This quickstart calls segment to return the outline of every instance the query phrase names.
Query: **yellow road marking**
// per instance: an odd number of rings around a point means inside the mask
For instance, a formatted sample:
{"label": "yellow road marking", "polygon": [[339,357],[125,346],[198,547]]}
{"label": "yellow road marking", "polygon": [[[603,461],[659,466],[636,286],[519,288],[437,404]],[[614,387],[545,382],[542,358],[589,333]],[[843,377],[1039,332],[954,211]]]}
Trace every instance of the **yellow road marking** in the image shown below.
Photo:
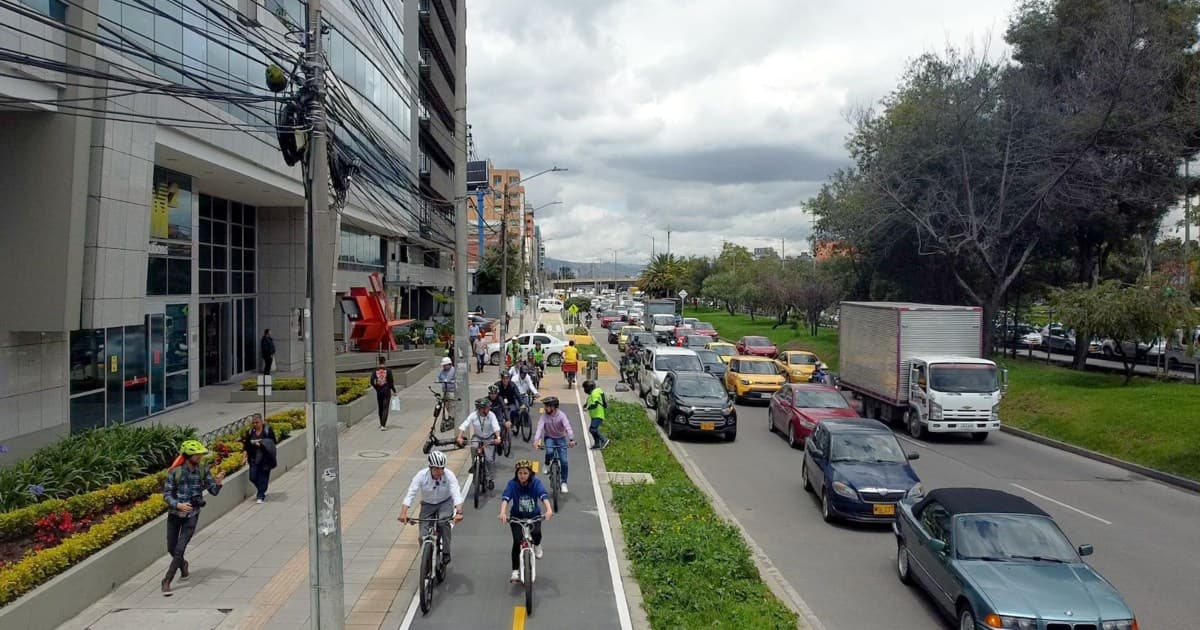
{"label": "yellow road marking", "polygon": [[526,615],[526,610],[524,606],[516,606],[514,608],[512,630],[524,630]]}

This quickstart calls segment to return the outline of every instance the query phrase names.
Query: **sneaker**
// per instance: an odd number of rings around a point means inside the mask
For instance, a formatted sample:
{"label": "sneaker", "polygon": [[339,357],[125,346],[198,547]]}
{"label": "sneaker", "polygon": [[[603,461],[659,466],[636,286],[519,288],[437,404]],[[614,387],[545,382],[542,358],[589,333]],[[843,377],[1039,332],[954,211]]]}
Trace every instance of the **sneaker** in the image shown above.
{"label": "sneaker", "polygon": [[543,557],[543,550],[541,545],[534,545],[535,558],[540,559]]}
{"label": "sneaker", "polygon": [[[167,579],[163,579],[161,582],[161,592],[164,597],[168,597],[172,596],[171,582]],[[514,576],[517,574],[514,570]]]}
{"label": "sneaker", "polygon": [[603,442],[598,446],[598,449],[601,450],[605,449],[610,443],[610,439],[606,438],[605,438]]}
{"label": "sneaker", "polygon": [[[519,570],[511,570],[510,581],[512,583],[519,583],[520,579]],[[169,585],[166,586],[169,588]]]}
{"label": "sneaker", "polygon": [[386,431],[388,427],[381,425],[380,428],[381,431]]}
{"label": "sneaker", "polygon": [[184,561],[180,568],[180,575],[181,579],[188,579],[190,575],[190,571],[189,570],[190,566],[188,562]]}
{"label": "sneaker", "polygon": [[256,504],[262,504],[264,503],[264,499],[263,498],[259,498],[256,500]]}
{"label": "sneaker", "polygon": [[567,484],[565,482],[561,484],[561,488],[560,489],[562,494],[567,494],[569,493]]}

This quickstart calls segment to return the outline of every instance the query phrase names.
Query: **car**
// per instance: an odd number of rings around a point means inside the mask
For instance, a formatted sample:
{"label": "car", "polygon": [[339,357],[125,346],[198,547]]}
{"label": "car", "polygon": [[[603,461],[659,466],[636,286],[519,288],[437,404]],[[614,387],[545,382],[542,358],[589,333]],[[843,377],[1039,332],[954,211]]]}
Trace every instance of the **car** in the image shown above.
{"label": "car", "polygon": [[[516,336],[522,353],[532,350],[535,342],[541,342],[547,364],[551,366],[558,366],[562,364],[562,350],[567,346],[567,342],[544,333],[526,333]],[[487,349],[490,365],[500,365],[502,356],[501,347],[499,342],[488,343]]]}
{"label": "car", "polygon": [[468,318],[471,325],[479,325],[482,332],[487,333],[493,332],[496,321],[494,318],[490,318],[475,314],[470,314]]}
{"label": "car", "polygon": [[710,374],[690,372],[670,372],[664,378],[657,401],[656,410],[656,422],[665,428],[668,439],[674,440],[682,433],[718,433],[728,442],[736,440],[737,426],[737,415],[736,410],[719,380]]}
{"label": "car", "polygon": [[679,347],[682,347],[696,350],[697,349],[705,349],[705,347],[710,341],[710,337],[694,334],[687,334],[680,338],[678,342]]}
{"label": "car", "polygon": [[620,327],[617,341],[618,349],[623,352],[625,351],[628,341],[630,335],[635,332],[641,330],[636,324],[627,324]]}
{"label": "car", "polygon": [[745,355],[769,357],[775,357],[778,352],[776,345],[767,338],[762,336],[743,336],[736,344],[736,349],[739,355]]}
{"label": "car", "polygon": [[680,321],[680,325],[687,326],[693,326],[700,321],[698,318],[690,317],[683,317]]}
{"label": "car", "polygon": [[719,340],[719,336],[715,328],[711,323],[699,321],[692,325],[697,334],[710,337],[714,342]]}
{"label": "car", "polygon": [[609,328],[613,323],[621,321],[621,315],[615,310],[606,310],[601,312],[599,319],[602,328]]}
{"label": "car", "polygon": [[731,359],[738,354],[736,348],[733,344],[725,342],[711,342],[706,344],[705,348],[716,352],[724,363],[728,364]]}
{"label": "car", "polygon": [[831,386],[818,384],[793,384],[789,383],[782,386],[770,400],[767,413],[770,432],[785,436],[789,445],[794,448],[802,448],[808,439],[821,421],[830,418],[857,418],[859,414],[838,389]]}
{"label": "car", "polygon": [[703,366],[706,371],[720,379],[723,384],[724,376],[727,370],[727,365],[715,351],[701,348],[701,349],[692,348],[700,359]]}
{"label": "car", "polygon": [[667,346],[653,346],[644,350],[642,357],[642,367],[639,373],[639,393],[648,408],[655,408],[661,384],[667,373],[672,371],[704,373],[703,366],[695,352],[691,350]]}
{"label": "car", "polygon": [[791,350],[780,353],[776,358],[776,362],[785,373],[790,383],[808,383],[820,362],[819,358],[812,352]]}
{"label": "car", "polygon": [[774,361],[765,357],[739,355],[730,360],[725,377],[726,388],[734,397],[736,402],[751,398],[759,400],[767,400],[786,382]]}
{"label": "car", "polygon": [[557,299],[551,298],[546,298],[538,300],[538,310],[541,312],[561,312],[564,307],[563,302]]}
{"label": "car", "polygon": [[671,334],[671,338],[674,345],[681,346],[684,337],[695,333],[694,328],[684,325],[680,326],[675,326]]}
{"label": "car", "polygon": [[618,343],[620,331],[627,325],[624,324],[612,325],[608,326],[607,341],[612,344]]}
{"label": "car", "polygon": [[830,418],[818,424],[811,437],[807,440],[801,470],[801,480],[804,490],[815,493],[819,500],[823,520],[830,523],[839,520],[873,523],[890,523],[895,518],[898,502],[903,499],[920,497],[924,491],[919,479],[909,462],[920,457],[917,452],[906,453],[892,431],[880,421],[864,419],[836,419]]}
{"label": "car", "polygon": [[629,311],[628,307],[622,306],[615,309],[620,316],[622,321],[628,321]]}
{"label": "car", "polygon": [[899,502],[893,526],[897,547],[896,568],[899,581],[923,588],[944,615],[953,619],[959,628],[999,628],[1136,630],[1138,626],[1134,612],[1111,583],[1081,559],[1095,552],[1092,545],[1074,546],[1050,515],[1029,500],[1000,490],[955,487],[934,489],[922,498],[907,498]]}

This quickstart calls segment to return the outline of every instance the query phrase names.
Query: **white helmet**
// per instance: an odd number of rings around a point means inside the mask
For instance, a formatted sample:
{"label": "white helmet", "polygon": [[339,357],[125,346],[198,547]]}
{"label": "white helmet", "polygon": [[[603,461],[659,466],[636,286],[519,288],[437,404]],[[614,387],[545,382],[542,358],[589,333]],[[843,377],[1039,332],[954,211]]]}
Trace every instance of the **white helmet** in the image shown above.
{"label": "white helmet", "polygon": [[453,363],[452,362],[451,358],[447,357],[443,357],[441,360],[441,365],[443,366],[450,365]]}
{"label": "white helmet", "polygon": [[431,467],[445,468],[447,464],[447,456],[441,451],[434,450],[429,453],[428,458],[428,465]]}

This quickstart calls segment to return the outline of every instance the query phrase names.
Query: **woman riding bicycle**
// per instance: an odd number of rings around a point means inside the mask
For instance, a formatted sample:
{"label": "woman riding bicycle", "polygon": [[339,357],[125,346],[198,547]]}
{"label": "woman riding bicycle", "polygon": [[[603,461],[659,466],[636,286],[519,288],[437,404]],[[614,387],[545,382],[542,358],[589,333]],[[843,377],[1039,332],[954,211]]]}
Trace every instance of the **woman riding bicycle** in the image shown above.
{"label": "woman riding bicycle", "polygon": [[[544,521],[549,521],[553,516],[553,511],[547,491],[533,472],[534,463],[527,459],[517,461],[515,476],[508,483],[503,492],[498,519],[510,525],[513,540],[510,554],[512,571],[510,581],[515,583],[520,581],[519,568],[519,554],[523,531],[518,524],[508,522],[509,516],[519,519],[531,519],[541,514]],[[539,559],[543,557],[541,522],[532,524],[531,531],[535,557]]]}
{"label": "woman riding bicycle", "polygon": [[461,448],[464,444],[464,436],[469,437],[473,434],[473,439],[485,444],[485,460],[487,476],[487,487],[490,491],[494,486],[494,467],[496,446],[501,444],[500,426],[497,418],[490,410],[490,402],[486,397],[475,400],[476,411],[471,413],[459,427],[459,431],[456,441]]}
{"label": "woman riding bicycle", "polygon": [[555,451],[560,461],[562,482],[560,489],[563,494],[568,494],[568,471],[567,448],[574,447],[576,443],[571,424],[565,413],[559,409],[559,400],[552,396],[543,399],[544,409],[539,418],[534,439],[535,447],[539,449],[544,447],[546,451],[546,461],[548,465]]}

